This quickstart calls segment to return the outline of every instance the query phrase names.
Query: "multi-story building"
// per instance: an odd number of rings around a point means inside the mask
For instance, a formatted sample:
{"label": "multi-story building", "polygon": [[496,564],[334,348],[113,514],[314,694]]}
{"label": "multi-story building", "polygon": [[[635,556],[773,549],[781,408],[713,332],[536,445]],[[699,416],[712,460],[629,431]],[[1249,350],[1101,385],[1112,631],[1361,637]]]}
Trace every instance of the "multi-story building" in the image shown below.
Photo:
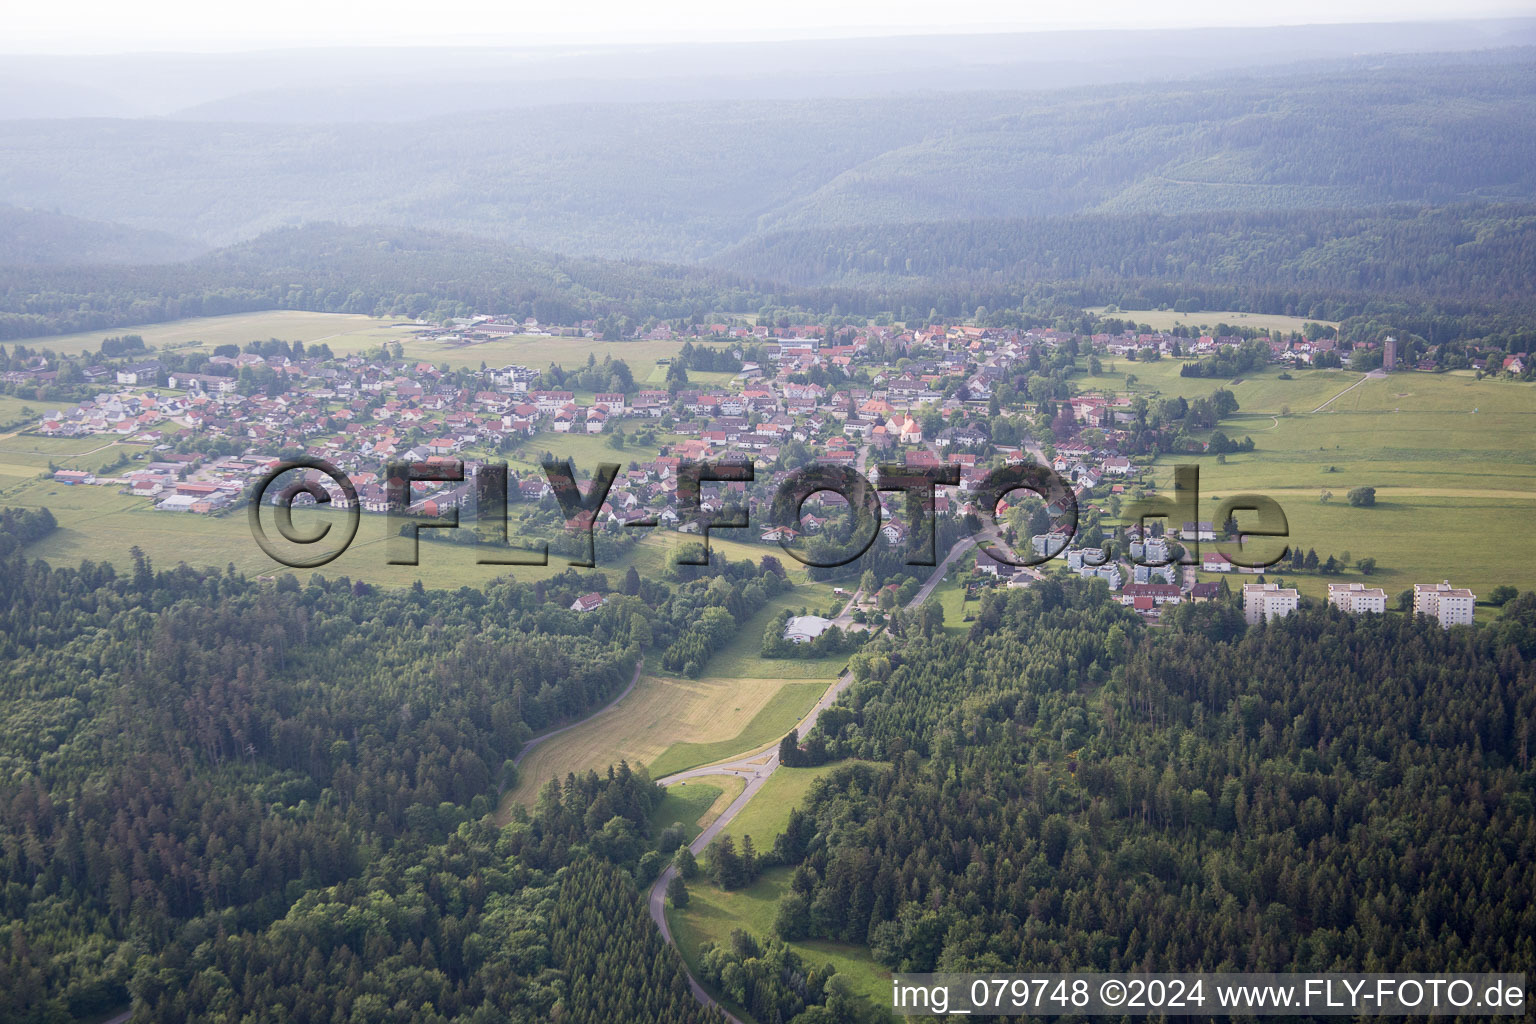
{"label": "multi-story building", "polygon": [[1473,622],[1476,597],[1468,588],[1453,588],[1447,580],[1437,584],[1415,584],[1414,589],[1414,612],[1438,619],[1444,629],[1459,625],[1469,625]]}
{"label": "multi-story building", "polygon": [[1330,583],[1328,589],[1328,600],[1330,604],[1346,612],[1353,613],[1383,613],[1386,609],[1386,593],[1380,588],[1371,588],[1359,583]]}
{"label": "multi-story building", "polygon": [[1245,584],[1243,590],[1245,620],[1251,625],[1277,617],[1287,616],[1297,609],[1299,599],[1298,592],[1291,588],[1281,588],[1278,584],[1265,583],[1263,584]]}

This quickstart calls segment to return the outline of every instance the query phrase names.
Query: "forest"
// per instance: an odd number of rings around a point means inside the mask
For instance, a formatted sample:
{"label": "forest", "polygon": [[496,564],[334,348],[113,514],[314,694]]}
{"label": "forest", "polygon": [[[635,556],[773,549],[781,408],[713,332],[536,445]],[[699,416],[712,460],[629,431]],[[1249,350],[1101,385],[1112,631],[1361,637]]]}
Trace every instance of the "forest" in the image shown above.
{"label": "forest", "polygon": [[1449,631],[1414,616],[1349,616],[1321,607],[1248,629],[1232,604],[1180,605],[1155,637],[1097,587],[1068,581],[991,594],[966,635],[911,628],[904,639],[870,646],[854,658],[860,680],[818,724],[814,748],[825,759],[852,757],[890,762],[890,772],[851,765],[818,782],[775,846],[774,860],[796,866],[778,917],[781,938],[817,937],[866,945],[892,970],[1529,971],[1536,963],[1536,894],[1529,866],[1536,857],[1536,772],[1528,762],[1536,702],[1536,593],[1516,598],[1489,626]]}
{"label": "forest", "polygon": [[[643,646],[665,647],[716,606],[743,610],[761,570],[741,565],[696,569],[687,583],[620,588],[601,609],[581,616],[567,608],[576,593],[609,587],[600,573],[567,573],[531,586],[502,581],[482,589],[385,591],[341,578],[254,580],[229,572],[158,569],[139,554],[130,573],[87,562],[72,570],[26,561],[25,544],[53,527],[50,515],[0,513],[0,700],[0,964],[0,1019],[41,1022],[100,1014],[132,1002],[139,1019],[291,1020],[339,1003],[390,1007],[390,1020],[551,1020],[617,1019],[715,1020],[689,996],[675,952],[660,943],[633,888],[660,870],[650,817],[661,793],[642,772],[618,764],[607,776],[551,781],[538,808],[503,833],[484,823],[502,784],[516,781],[511,760],[529,736],[606,704],[628,681]],[[605,933],[582,922],[631,920],[629,930]],[[548,943],[535,949],[520,942],[531,928]]]}
{"label": "forest", "polygon": [[[699,322],[705,315],[792,309],[800,317],[893,315],[905,322],[971,317],[980,306],[999,327],[1018,323],[1021,316],[1044,322],[1087,306],[1117,306],[1132,324],[1139,309],[1241,310],[1345,321],[1417,335],[1433,344],[1500,333],[1522,338],[1513,350],[1530,350],[1533,303],[1526,282],[1536,276],[1536,206],[1496,202],[1443,207],[1397,206],[1371,211],[1305,210],[1180,214],[1098,214],[1067,217],[818,229],[770,236],[721,256],[710,268],[577,258],[516,248],[466,235],[322,224],[277,231],[187,262],[150,266],[64,266],[15,268],[0,285],[0,340],[266,309],[298,309],[437,320],[491,310],[563,324],[593,318],[604,336],[619,341],[648,317]],[[735,358],[700,345],[678,364],[694,370],[731,369]]]}

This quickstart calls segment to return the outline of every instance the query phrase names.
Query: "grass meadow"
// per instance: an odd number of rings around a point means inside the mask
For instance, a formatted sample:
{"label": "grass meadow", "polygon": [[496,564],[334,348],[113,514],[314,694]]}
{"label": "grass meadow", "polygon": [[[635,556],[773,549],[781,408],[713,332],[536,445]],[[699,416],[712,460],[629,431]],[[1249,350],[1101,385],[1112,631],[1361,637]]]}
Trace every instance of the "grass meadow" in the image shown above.
{"label": "grass meadow", "polygon": [[[1342,577],[1281,573],[1287,583],[1312,596],[1325,596],[1328,581],[1360,581],[1383,587],[1391,596],[1415,583],[1446,579],[1482,594],[1502,583],[1528,590],[1536,579],[1536,552],[1513,525],[1530,521],[1536,512],[1536,385],[1474,378],[1466,375],[1406,373],[1368,379],[1341,394],[1322,411],[1282,416],[1244,409],[1221,426],[1231,437],[1252,436],[1256,451],[1225,456],[1162,456],[1152,475],[1166,493],[1175,464],[1199,464],[1202,519],[1213,516],[1220,499],[1242,493],[1261,493],[1276,499],[1287,514],[1291,544],[1327,555],[1376,558],[1378,569],[1370,579],[1353,570]],[[1375,507],[1351,508],[1345,496],[1360,485],[1376,488]],[[1344,386],[1361,379],[1347,374]]]}
{"label": "grass meadow", "polygon": [[[702,876],[689,883],[690,904],[682,910],[668,907],[668,921],[681,951],[691,967],[696,965],[700,945],[705,942],[726,943],[733,928],[743,928],[763,940],[771,936],[779,899],[788,890],[791,871],[785,867],[766,870],[754,884],[744,889],[729,892],[719,889]],[[849,762],[842,762],[810,768],[780,768],[724,832],[739,842],[749,834],[758,850],[767,850],[788,821],[790,811],[804,800],[815,781]],[[879,1006],[889,1005],[888,972],[861,947],[815,940],[789,943],[809,963],[830,963],[846,976],[854,990]]]}
{"label": "grass meadow", "polygon": [[[664,380],[665,367],[657,368],[657,360],[674,356],[684,342],[654,341],[607,342],[595,339],[521,335],[472,344],[444,343],[419,336],[420,325],[400,318],[378,318],[366,315],[285,310],[271,310],[59,335],[48,335],[16,340],[13,344],[71,354],[98,349],[104,337],[139,334],[151,348],[204,348],[272,339],[326,344],[338,355],[370,351],[385,343],[400,342],[407,357],[458,367],[498,366],[513,363],[541,369],[553,363],[573,368],[593,354],[599,361],[606,355],[626,359],[637,381]],[[727,378],[731,375],[697,374],[697,379]]]}
{"label": "grass meadow", "polygon": [[[1127,310],[1106,315],[1147,325],[1156,331],[1169,330],[1178,326],[1187,326],[1208,332],[1222,323],[1235,327],[1246,327],[1268,331],[1301,331],[1308,322],[1336,328],[1338,322],[1281,315],[1248,313],[1233,311],[1204,311],[1189,313],[1181,313],[1168,310]],[[1092,307],[1087,311],[1104,315],[1107,307]]]}
{"label": "grass meadow", "polygon": [[727,646],[713,656],[700,679],[646,674],[623,701],[540,745],[522,762],[519,784],[505,799],[531,804],[547,779],[573,771],[602,770],[621,759],[646,766],[654,778],[773,746],[802,720],[844,666],[844,659],[763,659],[760,654],[761,635],[769,620],[782,609],[830,598],[830,586],[818,584],[801,586],[775,599],[748,620]]}

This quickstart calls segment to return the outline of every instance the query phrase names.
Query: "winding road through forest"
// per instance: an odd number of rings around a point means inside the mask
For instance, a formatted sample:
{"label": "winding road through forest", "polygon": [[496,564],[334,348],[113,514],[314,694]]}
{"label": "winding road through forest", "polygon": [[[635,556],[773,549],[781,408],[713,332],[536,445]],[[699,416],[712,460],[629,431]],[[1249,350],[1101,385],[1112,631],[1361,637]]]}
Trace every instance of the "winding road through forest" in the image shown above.
{"label": "winding road through forest", "polygon": [[[766,752],[752,752],[736,759],[679,772],[656,781],[659,785],[668,786],[688,780],[716,776],[731,776],[746,779],[745,789],[724,811],[689,844],[690,851],[699,855],[733,821],[780,767],[777,746]],[[958,559],[975,546],[976,540],[966,537],[956,543],[905,606],[909,609],[920,607],[932,594]],[[666,890],[677,869],[669,864],[649,890],[649,909],[651,918],[669,943],[677,945],[666,918]],[[845,671],[833,683],[797,727],[800,736],[808,735],[822,711],[831,706],[853,681],[852,671]],[[689,983],[694,996],[703,1004],[719,1009],[732,1024],[744,1024],[709,994],[690,972]]]}

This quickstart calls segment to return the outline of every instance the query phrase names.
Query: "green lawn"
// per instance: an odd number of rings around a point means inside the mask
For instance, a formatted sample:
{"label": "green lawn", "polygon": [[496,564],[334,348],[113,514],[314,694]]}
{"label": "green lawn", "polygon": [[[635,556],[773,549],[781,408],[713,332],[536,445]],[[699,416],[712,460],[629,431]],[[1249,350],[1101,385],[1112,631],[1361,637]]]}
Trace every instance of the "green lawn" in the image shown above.
{"label": "green lawn", "polygon": [[937,588],[929,599],[938,601],[944,613],[944,629],[949,632],[961,633],[969,630],[969,624],[964,621],[965,614],[975,614],[980,608],[979,601],[966,601],[965,587],[960,580],[963,573],[952,571]]}
{"label": "green lawn", "polygon": [[728,644],[711,658],[703,673],[706,679],[782,679],[784,685],[736,736],[708,742],[682,742],[671,745],[647,766],[655,778],[745,753],[776,743],[806,715],[846,663],[846,657],[811,659],[773,659],[761,657],[761,638],[769,622],[784,609],[796,610],[802,606],[820,611],[831,599],[830,584],[804,584],[775,597],[745,622]]}
{"label": "green lawn", "polygon": [[546,431],[531,437],[522,443],[511,459],[524,464],[524,468],[537,468],[545,451],[551,452],[557,460],[573,459],[579,471],[592,472],[597,465],[604,463],[619,463],[621,470],[627,470],[631,461],[644,462],[654,459],[658,453],[656,446],[640,447],[627,437],[625,447],[617,449],[610,445],[610,435]]}
{"label": "green lawn", "polygon": [[48,407],[47,403],[42,403],[9,396],[0,396],[0,434],[21,427],[35,425],[36,421]]}
{"label": "green lawn", "polygon": [[[778,901],[788,887],[791,869],[786,867],[765,871],[751,887],[733,892],[722,891],[702,877],[689,884],[690,902],[682,911],[668,907],[668,922],[687,962],[696,969],[699,946],[706,941],[725,943],[734,928],[744,929],[763,939],[772,936]],[[814,782],[850,762],[840,762],[809,769],[779,768],[725,831],[739,843],[749,834],[758,850],[767,850],[788,821],[790,810],[802,803]],[[875,1006],[889,1006],[889,972],[862,947],[819,941],[791,942],[790,946],[810,963],[830,963],[847,978],[856,992],[870,999]]]}
{"label": "green lawn", "polygon": [[771,599],[744,624],[728,644],[713,656],[704,670],[705,675],[738,678],[831,679],[836,677],[846,663],[846,657],[807,659],[764,658],[761,654],[762,637],[767,626],[774,616],[785,610],[798,611],[803,605],[812,615],[824,612],[832,600],[832,587],[828,583],[799,585]]}
{"label": "green lawn", "polygon": [[[551,555],[547,566],[501,566],[477,564],[481,553],[475,546],[421,540],[418,566],[387,565],[385,545],[386,517],[368,513],[361,515],[356,539],[341,557],[317,570],[289,570],[266,556],[251,537],[244,507],[217,517],[157,511],[148,500],[120,494],[115,487],[69,486],[50,480],[6,476],[0,467],[0,506],[49,507],[60,527],[26,552],[56,565],[78,565],[82,559],[131,566],[130,549],[137,546],[163,569],[180,563],[221,569],[230,564],[250,576],[293,572],[306,580],[312,571],[331,577],[342,575],[383,586],[409,586],[418,580],[430,588],[456,588],[463,585],[482,585],[507,574],[520,581],[531,582],[564,572],[570,566],[561,556]],[[675,557],[677,534],[658,532],[646,537],[619,558],[600,562],[596,568],[616,584],[631,564],[643,575],[658,579]],[[306,508],[294,513],[295,528],[306,531],[326,519],[340,525],[342,514]]]}
{"label": "green lawn", "polygon": [[[1150,399],[1181,397],[1189,399],[1208,396],[1220,387],[1232,391],[1243,414],[1263,415],[1263,426],[1270,425],[1270,417],[1279,415],[1287,409],[1294,413],[1307,413],[1361,378],[1361,374],[1346,370],[1286,370],[1275,365],[1237,378],[1200,378],[1179,376],[1185,361],[1166,358],[1153,362],[1129,361],[1123,358],[1104,358],[1104,372],[1097,376],[1074,377],[1074,384],[1082,390],[1124,392],[1126,378],[1133,375],[1136,379],[1129,391]],[[1289,374],[1290,380],[1281,379],[1281,373]]]}
{"label": "green lawn", "polygon": [[745,780],[735,777],[723,777],[719,779],[696,779],[674,784],[668,787],[662,800],[653,810],[650,818],[653,834],[675,823],[682,823],[686,833],[686,842],[690,842],[724,810],[724,806],[741,794],[745,787]]}
{"label": "green lawn", "polygon": [[553,363],[572,369],[594,354],[599,361],[606,355],[625,359],[638,380],[647,379],[658,359],[672,357],[684,342],[644,341],[608,342],[587,338],[520,336],[466,345],[444,343],[418,337],[419,326],[402,318],[375,318],[367,315],[274,310],[59,335],[48,335],[16,340],[16,344],[68,354],[98,349],[103,338],[137,333],[152,347],[187,347],[196,342],[204,348],[275,338],[286,341],[324,342],[338,355],[374,350],[384,343],[400,342],[407,357],[459,367],[516,363],[542,369]]}
{"label": "green lawn", "polygon": [[[493,368],[514,363],[542,370],[553,364],[573,369],[585,364],[590,354],[601,362],[605,356],[625,360],[637,380],[645,380],[659,358],[671,358],[682,348],[683,342],[657,341],[604,341],[591,338],[519,336],[465,345],[447,344],[427,339],[408,336],[401,340],[406,357],[454,366],[478,368],[482,362]],[[353,346],[346,337],[330,344],[335,352],[366,350],[379,344],[376,340],[361,336]]]}
{"label": "green lawn", "polygon": [[779,768],[723,832],[732,836],[739,844],[743,837],[751,835],[755,845],[762,849],[770,848],[774,840],[786,827],[791,809],[803,802],[815,782],[854,761],[839,761],[811,768]]}

